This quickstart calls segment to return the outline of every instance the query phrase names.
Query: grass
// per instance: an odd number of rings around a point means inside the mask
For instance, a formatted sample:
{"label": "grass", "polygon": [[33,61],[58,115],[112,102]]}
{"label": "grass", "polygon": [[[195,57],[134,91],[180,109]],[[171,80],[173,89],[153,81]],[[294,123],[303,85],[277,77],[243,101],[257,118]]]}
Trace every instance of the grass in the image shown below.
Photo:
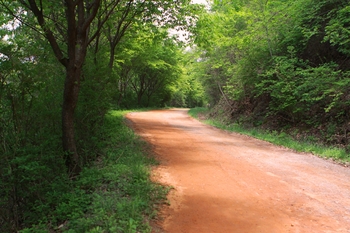
{"label": "grass", "polygon": [[73,233],[96,233],[105,232],[122,233],[151,232],[150,222],[156,215],[159,204],[164,203],[168,189],[158,184],[154,183],[150,180],[150,167],[156,164],[146,143],[141,140],[134,133],[124,122],[124,116],[129,111],[111,111],[106,117],[105,123],[101,135],[104,139],[103,155],[98,158],[94,165],[83,170],[76,181],[72,181],[72,191],[64,194],[67,197],[62,197],[54,211],[47,221],[29,228],[22,230],[23,233],[36,232],[47,232],[51,231]]}
{"label": "grass", "polygon": [[[270,142],[276,145],[283,146],[294,150],[300,152],[306,152],[311,153],[324,158],[330,158],[335,160],[341,163],[350,163],[350,156],[344,149],[335,147],[329,147],[315,143],[313,139],[300,141],[296,140],[291,136],[283,132],[279,133],[276,131],[269,131],[257,128],[245,128],[240,125],[235,123],[231,124],[226,124],[221,121],[217,119],[212,119],[210,118],[202,121],[205,123],[218,128],[232,132],[235,132],[253,137],[259,139]],[[210,111],[206,108],[191,108],[188,114],[195,118],[201,119],[200,115],[205,115]]]}

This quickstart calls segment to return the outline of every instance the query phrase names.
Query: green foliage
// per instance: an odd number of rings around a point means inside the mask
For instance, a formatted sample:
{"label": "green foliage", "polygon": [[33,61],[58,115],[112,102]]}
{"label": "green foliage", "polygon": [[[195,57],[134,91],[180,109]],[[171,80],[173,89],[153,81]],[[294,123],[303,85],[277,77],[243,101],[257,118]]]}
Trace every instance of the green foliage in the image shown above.
{"label": "green foliage", "polygon": [[[120,121],[114,129],[114,140],[118,140],[119,145],[112,144],[116,151],[105,149],[103,142],[109,135],[101,129],[106,120],[105,115],[111,107],[152,106],[163,106],[168,104],[178,87],[181,71],[178,61],[180,54],[179,44],[175,39],[168,36],[166,29],[172,27],[191,28],[195,18],[193,14],[200,7],[190,6],[188,0],[179,1],[148,1],[131,3],[127,1],[91,1],[91,5],[79,0],[73,5],[65,4],[61,1],[35,1],[31,4],[20,1],[0,1],[0,160],[0,232],[17,232],[24,228],[23,232],[69,231],[94,232],[108,231],[117,232],[149,231],[149,227],[145,226],[143,216],[152,210],[146,210],[152,201],[165,193],[155,185],[149,183],[146,165],[150,162],[135,150],[135,137],[130,133],[124,133],[125,126]],[[62,133],[62,105],[74,110],[71,112],[70,128],[75,134],[69,142],[76,141],[78,159],[73,163],[84,170],[80,176],[69,177],[67,166],[71,168],[66,159],[71,154],[63,153],[62,139],[67,138]],[[70,82],[72,77],[76,78],[72,83],[74,87],[65,90],[69,91],[80,92],[77,104],[71,97],[62,102],[65,84]],[[74,6],[72,12],[77,14],[86,13],[70,19],[77,19],[76,25],[69,25],[67,7]],[[93,16],[95,5],[97,10],[97,15],[86,21],[79,30],[69,30],[70,26],[77,28],[84,19]],[[73,76],[64,68],[74,66],[79,75]],[[92,221],[87,221],[83,218],[88,213],[95,216]],[[85,29],[89,32],[70,37],[74,33]],[[93,166],[103,160],[102,169]],[[119,161],[118,165],[111,165],[113,158]],[[110,208],[108,213],[104,212],[107,203]],[[145,199],[142,193],[152,194]],[[83,43],[86,34],[89,39]],[[58,59],[66,67],[61,67]],[[193,93],[191,100],[197,98]],[[129,156],[130,160],[126,159],[123,155]],[[34,10],[37,3],[38,11]],[[85,166],[92,166],[90,170]]]}
{"label": "green foliage", "polygon": [[[296,120],[309,119],[311,115],[317,113],[313,117],[320,118],[319,114],[333,110],[338,111],[345,108],[349,103],[348,101],[344,102],[339,100],[344,99],[344,94],[349,86],[349,73],[340,71],[336,69],[337,65],[333,64],[326,64],[316,67],[311,67],[296,58],[279,57],[275,57],[275,66],[260,75],[262,81],[256,83],[256,87],[259,91],[258,96],[262,94],[268,94],[271,98],[269,110],[274,113],[285,113],[289,115],[290,119]],[[317,105],[317,109],[313,108]]]}
{"label": "green foliage", "polygon": [[332,17],[327,26],[325,27],[326,35],[324,38],[325,41],[329,41],[332,45],[338,48],[338,50],[348,56],[350,55],[350,31],[349,27],[350,23],[350,5],[345,6],[345,7],[338,10],[335,17]]}
{"label": "green foliage", "polygon": [[92,55],[87,58],[86,64],[84,67],[84,78],[81,84],[80,94],[75,116],[76,120],[80,124],[76,124],[76,135],[79,153],[83,164],[89,164],[94,161],[101,147],[101,139],[100,128],[103,123],[105,115],[110,108],[112,96],[114,95],[115,89],[114,85],[116,85],[114,78],[109,72],[109,70],[106,65],[102,66],[104,60],[107,64],[107,58],[100,53],[95,55],[99,61],[99,63],[95,63]]}
{"label": "green foliage", "polygon": [[[348,128],[350,104],[349,93],[350,89],[349,74],[350,67],[349,52],[349,2],[342,0],[323,1],[309,0],[288,1],[280,0],[267,1],[257,0],[247,1],[214,1],[209,12],[201,14],[195,31],[197,47],[198,58],[203,63],[204,75],[196,75],[202,82],[207,95],[212,105],[217,104],[217,114],[225,110],[233,122],[240,122],[243,117],[246,122],[250,121],[251,125],[282,128],[286,126],[312,127],[324,129],[331,125],[336,125],[332,135],[318,135],[326,143],[330,143],[345,147],[349,144]],[[220,104],[224,101],[228,107],[220,110]]]}
{"label": "green foliage", "polygon": [[203,107],[194,107],[196,108],[191,108],[188,112],[188,114],[194,118],[200,119],[199,115],[201,114],[205,115],[208,114],[209,110],[207,108]]}
{"label": "green foliage", "polygon": [[239,124],[229,124],[223,123],[221,119],[217,118],[213,118],[209,117],[207,109],[203,108],[193,108],[195,109],[190,109],[189,113],[190,115],[199,119],[198,115],[206,115],[206,119],[204,122],[208,124],[224,130],[227,130],[231,132],[235,132],[253,137],[259,139],[273,143],[273,144],[283,146],[294,150],[300,152],[306,152],[314,154],[321,157],[327,158],[331,158],[341,163],[346,163],[350,162],[350,156],[348,152],[344,149],[333,147],[327,147],[317,143],[318,142],[310,138],[304,138],[300,140],[297,140],[292,136],[284,132],[270,131],[265,129],[249,128],[243,126]]}
{"label": "green foliage", "polygon": [[[1,162],[0,167],[0,232],[18,231],[20,227],[32,224],[44,216],[49,215],[55,203],[59,198],[61,193],[68,190],[68,185],[65,166],[62,158],[60,138],[60,128],[57,124],[60,120],[59,104],[61,100],[61,94],[56,94],[58,86],[62,85],[62,71],[53,65],[53,57],[47,52],[38,53],[39,49],[44,51],[48,46],[39,38],[22,28],[17,28],[16,33],[16,38],[10,38],[2,41],[0,66],[2,71],[0,77],[0,138],[1,142],[0,151]],[[56,189],[56,193],[51,192]]]}
{"label": "green foliage", "polygon": [[167,38],[167,32],[155,29],[150,26],[143,25],[143,29],[136,27],[138,29],[138,36],[132,35],[126,35],[127,39],[119,51],[116,57],[116,64],[113,69],[116,71],[116,80],[117,92],[115,96],[116,104],[120,107],[131,107],[140,106],[144,107],[153,106],[163,106],[168,103],[171,97],[173,88],[177,81],[181,71],[178,63],[179,51],[179,47],[171,38]]}
{"label": "green foliage", "polygon": [[[32,227],[25,228],[20,232],[46,232],[53,230],[64,232],[152,232],[148,223],[155,215],[155,206],[163,201],[167,192],[166,188],[151,182],[149,175],[149,166],[156,162],[150,155],[146,145],[124,123],[123,116],[128,112],[116,111],[111,111],[106,117],[101,133],[105,139],[103,147],[103,156],[99,157],[93,165],[84,169],[75,181],[71,181],[65,185],[60,183],[59,179],[51,180],[53,187],[48,191],[47,196],[52,202],[36,202],[35,210],[41,215],[36,216],[40,223],[31,218]],[[33,212],[29,215],[34,217]]]}
{"label": "green foliage", "polygon": [[[143,142],[139,141],[128,127],[122,123],[124,113],[118,112],[112,112],[107,116],[105,128],[105,133],[108,139],[106,142],[108,146],[105,151],[107,157],[102,161],[98,169],[89,170],[85,170],[78,181],[86,190],[91,184],[94,192],[91,196],[91,203],[86,214],[72,220],[68,227],[67,232],[93,232],[98,230],[116,232],[135,232],[139,231],[146,232],[150,231],[149,226],[143,224],[145,215],[152,217],[154,213],[150,207],[164,197],[165,191],[158,185],[151,183],[147,167],[153,160],[142,153],[144,146]],[[114,129],[118,128],[118,132]]]}
{"label": "green foliage", "polygon": [[[64,69],[58,66],[49,46],[42,38],[23,27],[19,27],[13,32],[7,31],[10,36],[8,40],[1,40],[0,47],[0,139],[1,143],[0,152],[0,232],[17,232],[24,228],[23,232],[47,232],[51,230],[61,231],[61,225],[66,226],[68,220],[81,218],[89,210],[93,199],[92,193],[102,185],[104,178],[97,167],[85,176],[85,169],[83,173],[74,183],[68,176],[61,145],[61,115],[62,89],[64,82]],[[86,59],[81,86],[81,92],[76,113],[76,137],[82,164],[89,165],[94,164],[101,154],[114,154],[110,152],[104,152],[102,142],[106,136],[101,130],[101,126],[104,122],[106,112],[111,106],[111,101],[116,89],[116,76],[111,74],[106,66],[100,64],[109,60],[103,48],[97,53],[91,48]],[[137,197],[134,205],[129,196],[134,195],[132,185],[143,191],[152,190],[158,190],[157,186],[152,185],[145,181],[148,174],[142,159],[143,155],[138,152],[136,157],[129,158],[138,160],[139,167],[130,168],[137,174],[128,185],[129,179],[123,180],[124,184],[127,188],[122,197],[118,196],[112,200],[123,202],[118,213],[124,216],[121,221],[126,223],[118,224],[121,232],[125,232],[129,228],[148,229],[141,218],[145,212],[141,214],[136,211],[146,209],[147,202]],[[113,129],[114,133],[120,133],[120,146],[124,144],[123,140],[131,137],[131,132],[122,136],[122,131],[117,128],[125,126],[119,122]],[[134,215],[130,217],[122,212],[131,205],[135,207]],[[132,139],[128,139],[130,150],[124,154],[134,153],[134,145]],[[147,188],[141,188],[144,183],[153,187]],[[132,165],[132,161],[128,161],[126,166]],[[80,179],[84,180],[82,185],[78,184]],[[163,195],[163,191],[159,191],[159,195]]]}
{"label": "green foliage", "polygon": [[200,62],[196,61],[194,57],[195,55],[194,51],[189,51],[181,53],[183,57],[180,62],[182,71],[180,77],[172,88],[173,95],[170,103],[171,106],[180,107],[188,107],[203,106],[206,101],[206,98],[202,84],[198,77],[199,76],[203,75],[202,67]]}

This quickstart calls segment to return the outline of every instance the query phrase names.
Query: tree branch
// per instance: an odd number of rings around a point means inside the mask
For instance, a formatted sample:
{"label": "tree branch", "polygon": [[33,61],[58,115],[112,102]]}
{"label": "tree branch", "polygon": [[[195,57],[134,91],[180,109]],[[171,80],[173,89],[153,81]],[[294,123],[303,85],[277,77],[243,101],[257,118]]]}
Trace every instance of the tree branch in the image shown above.
{"label": "tree branch", "polygon": [[106,7],[107,14],[106,15],[101,21],[98,22],[100,22],[98,26],[96,31],[95,32],[90,38],[88,42],[89,45],[94,39],[95,39],[98,34],[100,34],[100,32],[103,26],[110,16],[114,11],[114,10],[118,4],[119,4],[120,0],[118,0],[114,2],[114,5],[110,4],[111,8],[109,11],[107,9],[109,6]]}
{"label": "tree branch", "polygon": [[36,0],[28,0],[29,4],[29,10],[31,10],[35,16],[40,26],[44,32],[45,37],[46,37],[50,44],[53,50],[56,57],[62,65],[67,66],[67,58],[65,58],[54,36],[52,31],[46,26],[46,23],[43,15],[42,8],[40,11],[39,9],[35,1]]}
{"label": "tree branch", "polygon": [[95,2],[93,4],[92,11],[91,13],[85,21],[82,27],[82,31],[86,31],[97,14],[99,8],[101,3],[101,0],[95,0]]}
{"label": "tree branch", "polygon": [[[3,0],[1,0],[1,1],[0,5],[4,7],[11,16],[12,16],[22,24],[27,26],[33,30],[34,31],[38,33],[43,36],[46,36],[43,33],[36,28],[34,27],[36,26],[31,25],[23,20],[20,16],[16,15],[4,2]],[[29,7],[25,2],[20,0],[20,3],[24,5],[25,7],[29,9]]]}

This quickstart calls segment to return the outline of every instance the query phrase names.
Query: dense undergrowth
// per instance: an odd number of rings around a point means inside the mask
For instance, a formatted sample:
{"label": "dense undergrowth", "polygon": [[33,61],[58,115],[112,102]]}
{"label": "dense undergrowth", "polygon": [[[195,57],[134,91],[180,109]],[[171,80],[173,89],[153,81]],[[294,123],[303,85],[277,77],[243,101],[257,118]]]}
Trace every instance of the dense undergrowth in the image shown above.
{"label": "dense undergrowth", "polygon": [[[273,129],[267,125],[254,125],[254,123],[247,118],[244,120],[241,118],[232,119],[230,115],[223,110],[219,110],[214,107],[213,109],[203,108],[194,108],[190,109],[189,113],[191,116],[201,120],[208,124],[218,128],[242,134],[273,143],[273,144],[283,146],[299,152],[308,152],[324,158],[329,158],[348,166],[350,163],[350,155],[345,148],[341,148],[336,145],[325,144],[326,139],[314,134],[310,131],[306,130],[302,133],[303,129],[295,127],[292,129],[276,128],[275,125]],[[331,135],[326,136],[330,137]]]}
{"label": "dense undergrowth", "polygon": [[[201,15],[197,24],[196,41],[198,45],[193,63],[203,73],[199,73],[208,97],[208,101],[213,108],[210,115],[220,119],[225,118],[229,124],[233,122],[243,126],[265,129],[278,135],[282,133],[302,141],[341,148],[350,151],[350,53],[349,45],[350,13],[349,0],[307,0],[285,1],[278,0],[266,1],[257,0],[241,1],[222,1],[213,1],[210,11]],[[343,154],[334,157],[347,157]],[[309,146],[294,145],[304,148]]]}
{"label": "dense undergrowth", "polygon": [[[23,233],[56,232],[82,233],[89,232],[118,232],[122,233],[145,232],[152,232],[148,222],[155,216],[157,204],[162,203],[167,192],[166,188],[152,182],[149,176],[150,166],[156,162],[152,157],[146,143],[139,139],[124,122],[125,111],[110,111],[107,115],[101,133],[104,139],[101,154],[91,166],[85,167],[79,176],[74,180],[70,180],[65,177],[56,177],[39,200],[31,204],[25,212],[23,225],[27,227],[19,232]],[[1,225],[0,232],[12,232],[9,225]]]}

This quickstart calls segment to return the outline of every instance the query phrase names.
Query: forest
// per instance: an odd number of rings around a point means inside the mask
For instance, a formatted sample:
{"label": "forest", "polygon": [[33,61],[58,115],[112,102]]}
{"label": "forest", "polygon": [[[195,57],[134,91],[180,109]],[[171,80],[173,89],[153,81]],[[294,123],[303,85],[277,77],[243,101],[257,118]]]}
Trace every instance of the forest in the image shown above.
{"label": "forest", "polygon": [[[91,222],[83,220],[87,216],[100,216],[88,207],[99,198],[95,191],[102,195],[117,193],[120,202],[126,205],[115,209],[131,208],[130,201],[134,191],[127,185],[144,185],[143,169],[136,165],[136,175],[129,175],[129,163],[121,164],[125,157],[113,157],[107,147],[129,151],[135,143],[125,127],[121,117],[110,111],[143,108],[210,106],[212,116],[220,116],[243,125],[287,132],[298,138],[307,138],[350,150],[350,3],[345,0],[220,0],[208,1],[208,5],[193,4],[188,0],[160,1],[132,0],[67,0],[63,1],[25,0],[14,1],[0,0],[0,199],[0,232],[151,232],[142,219],[146,213],[118,220],[105,219],[111,212]],[[161,195],[162,189],[151,186],[144,189],[148,197]],[[138,206],[152,205],[137,199]],[[109,132],[112,124],[116,132]],[[111,138],[115,139],[115,144],[110,144]],[[113,176],[118,181],[112,185]],[[111,172],[112,166],[118,175]]]}
{"label": "forest", "polygon": [[227,122],[234,122],[251,127],[256,127],[285,132],[299,139],[307,139],[324,144],[337,146],[349,150],[350,112],[350,62],[349,57],[350,53],[350,5],[348,1],[338,0],[308,0],[286,1],[281,0],[231,1],[214,1],[210,10],[201,14],[195,29],[195,40],[198,63],[196,65],[208,100],[214,108],[211,115],[227,118]]}

